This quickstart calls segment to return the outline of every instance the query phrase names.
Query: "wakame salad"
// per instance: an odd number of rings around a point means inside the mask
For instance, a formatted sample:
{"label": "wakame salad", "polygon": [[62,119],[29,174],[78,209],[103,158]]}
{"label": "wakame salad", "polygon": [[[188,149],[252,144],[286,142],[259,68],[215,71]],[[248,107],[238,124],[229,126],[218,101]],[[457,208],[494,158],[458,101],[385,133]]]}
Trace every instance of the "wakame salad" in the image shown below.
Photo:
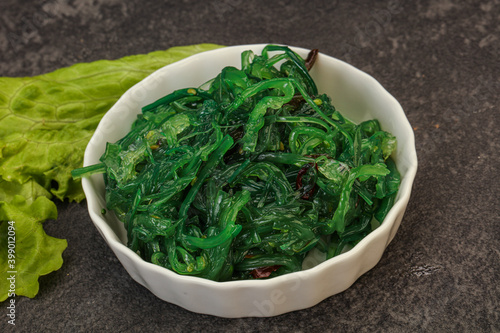
{"label": "wakame salad", "polygon": [[268,278],[301,270],[304,259],[311,250],[321,251],[328,260],[361,240],[382,222],[394,202],[400,183],[400,175],[391,156],[396,147],[396,137],[382,129],[377,119],[356,124],[346,118],[336,109],[327,95],[320,94],[309,72],[317,56],[317,50],[311,51],[305,60],[286,46],[267,45],[259,56],[248,50],[241,54],[241,69],[227,66],[214,78],[200,87],[190,87],[176,91],[143,108],[126,136],[114,143],[108,143],[99,164],[73,170],[73,177],[78,178],[97,173],[103,173],[106,187],[106,204],[124,224],[127,231],[128,246],[145,260],[167,268],[179,274],[196,276],[216,281]]}

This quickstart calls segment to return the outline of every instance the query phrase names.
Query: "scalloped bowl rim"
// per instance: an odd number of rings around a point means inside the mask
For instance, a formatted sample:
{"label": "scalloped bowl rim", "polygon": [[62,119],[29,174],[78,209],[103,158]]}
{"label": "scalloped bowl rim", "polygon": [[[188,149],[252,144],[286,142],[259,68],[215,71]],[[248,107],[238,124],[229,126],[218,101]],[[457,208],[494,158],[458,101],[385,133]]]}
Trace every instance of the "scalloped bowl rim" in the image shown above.
{"label": "scalloped bowl rim", "polygon": [[[226,317],[273,316],[292,311],[311,307],[325,299],[350,287],[358,278],[376,265],[385,249],[393,238],[398,228],[410,197],[412,186],[417,169],[417,159],[413,131],[400,104],[371,76],[340,60],[320,53],[315,69],[322,63],[326,65],[331,63],[374,89],[395,111],[395,117],[404,134],[404,146],[398,154],[403,154],[407,165],[396,201],[383,223],[347,252],[318,264],[309,269],[265,280],[250,280],[218,282],[192,276],[183,276],[164,268],[145,261],[123,243],[111,225],[112,213],[103,218],[101,210],[104,206],[103,193],[99,191],[99,174],[83,179],[82,184],[87,200],[89,214],[94,224],[102,236],[131,276],[161,299],[195,312]],[[160,97],[148,98],[142,92],[143,99],[137,98],[137,91],[156,87],[152,82],[158,83],[169,77],[171,71],[182,71],[182,68],[202,63],[208,58],[234,57],[246,49],[258,52],[267,44],[251,44],[226,47],[196,54],[159,69],[129,89],[104,116],[98,126],[85,151],[84,166],[96,163],[103,151],[106,135],[113,131],[119,111],[127,109],[134,115],[140,112],[140,107],[135,111],[130,109],[137,105],[144,106]],[[323,292],[316,295],[313,289],[308,291],[313,295],[296,296],[302,292],[297,288],[283,291],[283,285],[292,282],[301,284],[309,280],[316,280],[337,266],[347,265],[348,268],[357,268],[341,281],[338,288],[330,286],[318,285],[317,289]],[[370,247],[383,245],[383,251],[373,258],[363,260],[360,256],[367,255]],[[162,292],[162,283],[174,283],[184,294],[178,295],[170,289],[166,294]],[[213,306],[207,306],[206,302],[192,300],[205,294],[212,298]],[[273,301],[272,292],[282,290],[281,298],[292,302]],[[304,57],[310,50],[289,46]],[[241,300],[228,299],[241,296],[251,294],[253,299]],[[158,276],[165,278],[164,282],[156,280]],[[164,91],[164,96],[171,91]],[[312,284],[307,284],[310,290]]]}

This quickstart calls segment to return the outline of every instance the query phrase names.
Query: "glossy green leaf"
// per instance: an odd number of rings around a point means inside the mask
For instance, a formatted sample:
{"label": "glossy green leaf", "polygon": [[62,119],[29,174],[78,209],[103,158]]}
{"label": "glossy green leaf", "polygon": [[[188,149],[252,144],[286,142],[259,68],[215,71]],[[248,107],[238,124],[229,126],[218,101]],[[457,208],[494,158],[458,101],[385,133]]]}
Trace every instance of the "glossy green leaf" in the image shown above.
{"label": "glossy green leaf", "polygon": [[[56,205],[49,199],[55,197],[62,200],[80,201],[85,197],[79,181],[72,179],[70,171],[82,165],[84,150],[102,116],[126,90],[157,69],[194,54],[220,47],[212,44],[199,44],[127,57],[116,60],[107,60],[78,64],[49,73],[33,77],[12,78],[0,77],[0,257],[0,302],[7,297],[6,275],[8,270],[7,251],[8,222],[13,220],[16,230],[16,294],[34,297],[38,291],[38,277],[60,268],[62,264],[61,254],[67,245],[66,240],[56,239],[45,234],[42,224],[46,219],[55,219],[57,215]],[[184,119],[178,119],[174,125],[182,128]]]}
{"label": "glossy green leaf", "polygon": [[[10,202],[0,201],[0,221],[4,221],[0,224],[0,278],[2,282],[0,286],[0,301],[5,300],[9,294],[9,285],[6,281],[9,276],[15,275],[15,294],[24,296],[33,297],[37,294],[39,289],[38,278],[60,268],[63,262],[62,253],[67,246],[67,241],[49,236],[45,233],[42,224],[46,219],[57,219],[57,210],[55,204],[44,196],[39,197],[30,204],[22,196],[16,195]],[[8,251],[10,237],[15,237],[15,247],[14,262],[9,262]],[[9,235],[9,226],[13,227]]]}
{"label": "glossy green leaf", "polygon": [[157,69],[191,55],[220,47],[212,44],[202,44],[193,46],[177,47],[144,55],[129,56],[118,60],[102,60],[91,63],[81,63],[46,74],[34,77],[16,78],[0,78],[0,177],[6,180],[21,183],[33,179],[58,198],[81,201],[84,197],[79,180],[73,180],[70,174],[72,170],[82,165],[84,150],[98,123],[104,114],[126,90]]}

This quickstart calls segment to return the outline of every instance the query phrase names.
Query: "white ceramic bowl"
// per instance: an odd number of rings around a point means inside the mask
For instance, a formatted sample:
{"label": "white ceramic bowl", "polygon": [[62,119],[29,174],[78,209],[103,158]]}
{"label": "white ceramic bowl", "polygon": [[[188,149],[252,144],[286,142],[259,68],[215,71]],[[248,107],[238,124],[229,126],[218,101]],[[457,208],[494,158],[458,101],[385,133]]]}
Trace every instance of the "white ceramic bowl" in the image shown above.
{"label": "white ceramic bowl", "polygon": [[[126,246],[126,232],[123,224],[111,214],[102,215],[101,210],[105,205],[105,192],[102,174],[83,179],[83,188],[87,198],[90,217],[101,234],[132,278],[147,288],[161,299],[195,312],[226,317],[272,316],[310,307],[331,296],[347,289],[363,274],[375,266],[389,243],[394,237],[401,221],[408,202],[417,167],[417,162],[413,131],[400,105],[374,78],[344,62],[320,53],[311,73],[320,91],[329,94],[336,108],[353,121],[358,122],[374,118],[379,120],[383,128],[397,136],[398,148],[393,156],[403,179],[395,204],[380,227],[371,233],[351,250],[320,264],[314,257],[309,257],[304,264],[312,268],[266,280],[217,282],[195,277],[179,275],[169,270],[144,261]],[[107,141],[114,142],[125,135],[142,107],[177,89],[200,85],[217,75],[224,66],[240,67],[241,52],[250,49],[259,55],[265,44],[227,47],[195,55],[158,70],[127,91],[102,119],[85,152],[84,166],[98,163]],[[292,47],[301,57],[306,57],[309,50]]]}

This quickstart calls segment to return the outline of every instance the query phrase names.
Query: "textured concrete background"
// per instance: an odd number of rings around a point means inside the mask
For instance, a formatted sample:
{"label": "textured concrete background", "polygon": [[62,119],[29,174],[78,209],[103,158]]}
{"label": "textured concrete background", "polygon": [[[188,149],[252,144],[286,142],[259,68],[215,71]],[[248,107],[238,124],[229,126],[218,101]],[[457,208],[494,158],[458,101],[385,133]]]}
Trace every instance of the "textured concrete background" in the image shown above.
{"label": "textured concrete background", "polygon": [[[116,58],[182,45],[209,42],[228,45],[270,42],[313,48],[346,61],[374,76],[400,101],[415,131],[419,162],[419,168],[411,200],[399,231],[378,265],[343,293],[329,298],[312,308],[271,318],[225,319],[192,313],[160,300],[130,278],[91,223],[84,204],[59,203],[59,218],[44,225],[48,234],[69,240],[62,269],[41,278],[39,295],[34,299],[17,299],[17,328],[23,331],[203,331],[268,332],[289,331],[406,332],[500,332],[500,183],[499,179],[500,31],[500,1],[454,1],[450,0],[412,1],[245,1],[241,0],[199,1],[48,0],[44,1],[1,0],[0,5],[0,76],[37,75],[79,62]],[[0,321],[0,331],[6,331],[7,321],[4,316]]]}

